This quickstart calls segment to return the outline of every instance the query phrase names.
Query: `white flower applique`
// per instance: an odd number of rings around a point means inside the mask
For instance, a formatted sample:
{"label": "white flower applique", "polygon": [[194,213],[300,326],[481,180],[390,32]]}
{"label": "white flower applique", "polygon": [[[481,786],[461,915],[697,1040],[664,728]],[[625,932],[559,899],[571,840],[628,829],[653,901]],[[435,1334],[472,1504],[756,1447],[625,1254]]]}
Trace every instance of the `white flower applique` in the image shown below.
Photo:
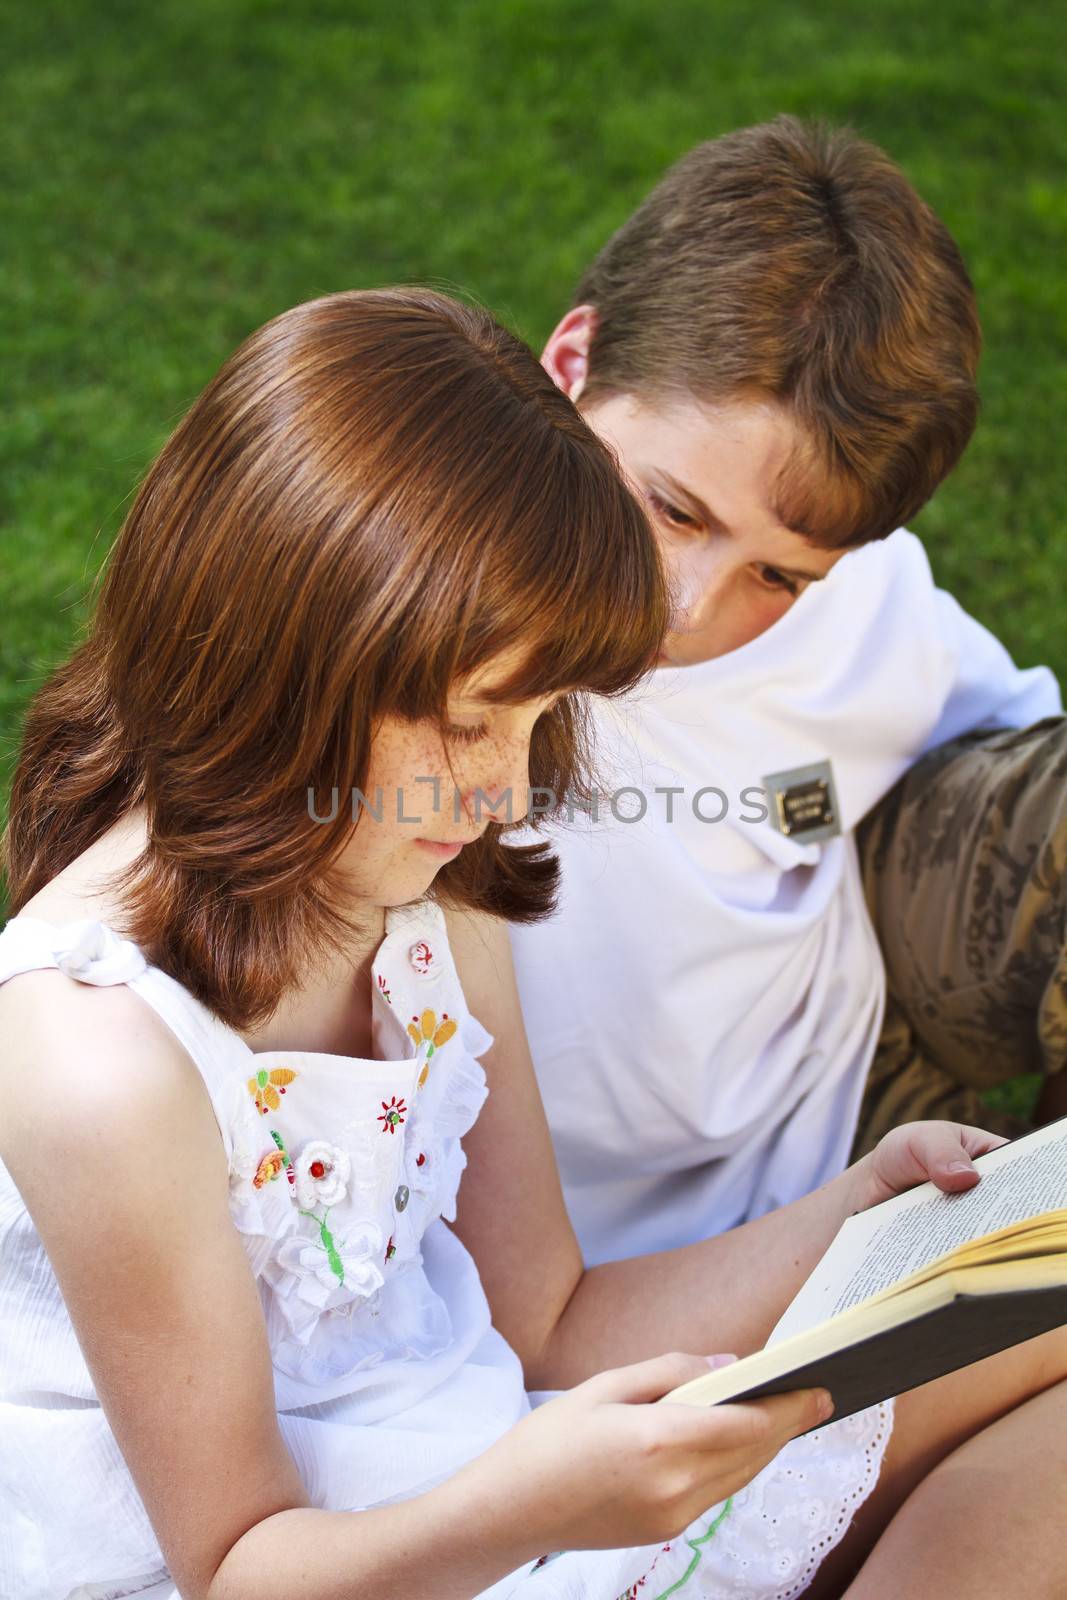
{"label": "white flower applique", "polygon": [[306,1235],[292,1235],[283,1242],[276,1256],[281,1267],[299,1277],[309,1277],[325,1288],[343,1285],[357,1293],[368,1294],[385,1282],[375,1262],[382,1249],[381,1231],[374,1223],[357,1223],[344,1239],[336,1239],[328,1223],[331,1208],[346,1196],[350,1174],[350,1158],[345,1151],[323,1140],[309,1140],[294,1157],[290,1155],[279,1133],[271,1129],[283,1167],[292,1183],[299,1213],[316,1224],[319,1238],[310,1240]]}
{"label": "white flower applique", "polygon": [[291,1236],[282,1243],[276,1259],[281,1267],[299,1277],[311,1278],[325,1289],[333,1289],[342,1284],[356,1294],[370,1295],[385,1282],[377,1264],[383,1245],[381,1230],[373,1223],[358,1223],[343,1241],[334,1239],[324,1218],[314,1218],[320,1228],[320,1239],[316,1240],[300,1235]]}
{"label": "white flower applique", "polygon": [[442,963],[428,940],[422,939],[413,944],[408,951],[409,964],[418,977],[425,982],[436,983],[443,973]]}
{"label": "white flower applique", "polygon": [[319,1204],[333,1206],[345,1197],[350,1173],[350,1158],[346,1152],[322,1140],[312,1140],[304,1146],[293,1159],[294,1180],[297,1199],[301,1208],[309,1211]]}

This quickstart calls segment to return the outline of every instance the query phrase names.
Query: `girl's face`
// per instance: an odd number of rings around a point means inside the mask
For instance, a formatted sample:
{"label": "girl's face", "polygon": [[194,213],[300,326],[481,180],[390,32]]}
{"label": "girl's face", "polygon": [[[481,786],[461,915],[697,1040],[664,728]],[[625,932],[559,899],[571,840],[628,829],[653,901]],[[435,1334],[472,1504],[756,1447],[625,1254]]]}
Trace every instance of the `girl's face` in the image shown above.
{"label": "girl's face", "polygon": [[448,699],[449,732],[444,736],[432,718],[411,722],[395,716],[384,716],[375,729],[365,795],[339,796],[340,806],[353,806],[356,828],[339,864],[354,897],[379,906],[402,905],[422,897],[443,865],[483,834],[490,821],[521,821],[528,808],[530,741],[535,722],[563,696],[494,706],[484,698],[486,690],[506,681],[522,658],[519,651],[497,657],[469,678],[455,683]]}

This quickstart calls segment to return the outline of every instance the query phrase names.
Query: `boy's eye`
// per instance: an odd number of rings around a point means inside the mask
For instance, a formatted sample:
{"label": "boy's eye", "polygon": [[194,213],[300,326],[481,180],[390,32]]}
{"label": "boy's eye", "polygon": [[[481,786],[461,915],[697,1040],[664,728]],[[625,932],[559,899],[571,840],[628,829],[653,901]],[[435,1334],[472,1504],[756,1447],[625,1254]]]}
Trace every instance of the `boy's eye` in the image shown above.
{"label": "boy's eye", "polygon": [[676,506],[660,497],[655,491],[649,490],[645,492],[649,503],[656,512],[672,525],[681,528],[694,528],[699,525],[696,519]]}
{"label": "boy's eye", "polygon": [[761,565],[757,570],[761,581],[767,586],[774,589],[782,590],[794,596],[798,593],[798,586],[795,581],[771,566]]}

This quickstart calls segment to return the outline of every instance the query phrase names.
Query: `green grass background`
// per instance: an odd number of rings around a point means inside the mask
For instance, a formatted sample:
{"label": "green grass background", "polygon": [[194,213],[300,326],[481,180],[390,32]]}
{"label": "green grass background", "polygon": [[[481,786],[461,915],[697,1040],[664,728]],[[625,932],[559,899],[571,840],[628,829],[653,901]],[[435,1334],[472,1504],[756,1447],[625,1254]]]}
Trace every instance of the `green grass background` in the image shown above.
{"label": "green grass background", "polygon": [[563,309],[582,266],[676,156],[697,141],[785,110],[849,123],[887,148],[956,233],[976,281],[986,334],[982,424],[965,462],[918,521],[940,579],[1026,663],[1044,660],[1067,676],[1060,455],[1067,416],[1067,146],[1061,18],[1040,0],[832,0],[819,6],[779,0],[361,0],[160,0],[156,3],[2,0],[5,181],[2,187],[0,482],[0,789],[5,796],[22,712],[32,689],[68,647],[85,614],[85,597],[139,475],[189,402],[247,331],[294,302],[345,287],[417,280],[471,290],[537,347]]}

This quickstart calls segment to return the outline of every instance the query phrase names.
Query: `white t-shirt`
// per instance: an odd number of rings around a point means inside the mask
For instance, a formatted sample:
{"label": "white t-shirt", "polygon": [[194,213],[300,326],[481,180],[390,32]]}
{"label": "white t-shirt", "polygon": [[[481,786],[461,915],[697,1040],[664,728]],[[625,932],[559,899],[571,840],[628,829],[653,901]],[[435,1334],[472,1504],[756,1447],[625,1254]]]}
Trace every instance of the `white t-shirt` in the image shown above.
{"label": "white t-shirt", "polygon": [[[598,773],[615,806],[548,830],[563,867],[559,914],[544,923],[511,930],[525,1019],[571,1215],[589,1264],[694,1242],[802,1196],[845,1167],[884,1008],[884,969],[862,895],[852,829],[923,751],[978,726],[1021,726],[1062,710],[1057,684],[1047,668],[1018,670],[997,640],[935,585],[922,544],[904,529],[847,555],[767,632],[726,656],[688,667],[660,669],[631,697],[597,703]],[[767,776],[830,762],[842,835],[810,843],[776,830],[759,793]]]}

